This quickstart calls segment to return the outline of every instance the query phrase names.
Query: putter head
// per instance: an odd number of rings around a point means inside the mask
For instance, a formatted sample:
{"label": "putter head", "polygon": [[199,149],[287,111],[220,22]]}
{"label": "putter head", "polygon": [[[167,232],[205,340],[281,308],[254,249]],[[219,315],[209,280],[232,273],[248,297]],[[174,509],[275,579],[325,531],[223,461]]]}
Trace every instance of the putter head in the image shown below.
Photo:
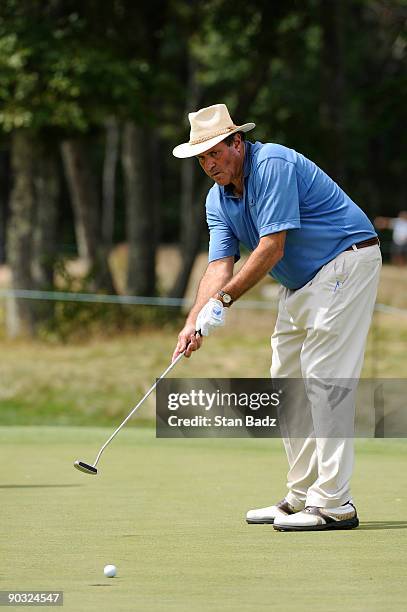
{"label": "putter head", "polygon": [[74,462],[74,467],[80,471],[85,472],[83,473],[95,475],[97,474],[97,469],[93,466],[85,463],[81,461],[78,460]]}

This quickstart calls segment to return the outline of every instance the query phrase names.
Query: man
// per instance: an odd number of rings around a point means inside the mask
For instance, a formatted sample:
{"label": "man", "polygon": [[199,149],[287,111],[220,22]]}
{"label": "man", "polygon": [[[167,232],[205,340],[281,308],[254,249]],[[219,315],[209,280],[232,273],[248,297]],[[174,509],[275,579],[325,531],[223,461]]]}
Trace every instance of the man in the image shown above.
{"label": "man", "polygon": [[376,217],[374,221],[375,227],[380,230],[388,229],[392,229],[393,233],[392,237],[391,252],[392,264],[398,266],[404,266],[407,262],[407,211],[400,211],[396,218],[382,217]]}
{"label": "man", "polygon": [[[366,340],[374,306],[381,264],[379,242],[373,226],[358,206],[316,165],[294,150],[275,144],[244,141],[244,134],[256,126],[252,123],[234,125],[225,104],[217,104],[189,114],[191,128],[190,141],[175,147],[173,154],[180,158],[196,156],[203,170],[215,183],[207,195],[206,212],[210,234],[209,264],[200,282],[196,300],[179,335],[173,358],[185,350],[187,358],[202,345],[202,338],[224,322],[225,310],[268,273],[281,283],[279,311],[272,339],[272,378],[302,378],[310,383],[306,386],[311,406],[306,432],[301,438],[287,420],[283,439],[289,464],[287,495],[280,503],[247,512],[248,523],[273,523],[277,530],[350,529],[358,526],[357,512],[351,498],[350,483],[353,466],[353,437],[337,435],[343,422],[353,421],[353,402],[348,402],[339,410],[327,409],[328,397],[326,381],[359,379]],[[238,260],[240,241],[252,252],[239,273],[233,275],[234,262]],[[324,437],[319,437],[321,410],[324,414]]]}

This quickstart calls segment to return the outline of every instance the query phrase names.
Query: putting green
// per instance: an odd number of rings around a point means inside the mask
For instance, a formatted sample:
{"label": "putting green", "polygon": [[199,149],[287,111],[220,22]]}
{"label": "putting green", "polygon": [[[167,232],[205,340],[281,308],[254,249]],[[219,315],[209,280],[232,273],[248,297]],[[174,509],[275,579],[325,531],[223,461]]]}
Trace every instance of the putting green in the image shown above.
{"label": "putting green", "polygon": [[[222,610],[359,611],[405,610],[407,563],[407,445],[402,441],[367,440],[358,442],[357,459],[353,488],[361,520],[361,528],[347,532],[278,533],[269,525],[247,525],[243,519],[247,508],[270,504],[283,496],[286,464],[280,440],[156,440],[153,429],[127,428],[101,458],[99,476],[88,476],[73,469],[73,461],[78,458],[91,463],[111,429],[26,427],[1,427],[0,432],[1,545],[0,590],[64,590],[64,610],[80,612],[95,611],[171,610],[178,611]],[[104,578],[103,566],[110,563],[117,565],[119,575],[113,579]]]}

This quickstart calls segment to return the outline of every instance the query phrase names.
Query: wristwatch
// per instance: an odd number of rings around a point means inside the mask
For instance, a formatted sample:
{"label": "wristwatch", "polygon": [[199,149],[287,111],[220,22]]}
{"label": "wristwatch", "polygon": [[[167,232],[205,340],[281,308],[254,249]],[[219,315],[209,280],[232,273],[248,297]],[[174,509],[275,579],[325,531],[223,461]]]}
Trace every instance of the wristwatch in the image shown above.
{"label": "wristwatch", "polygon": [[220,289],[217,293],[217,295],[222,303],[225,307],[228,307],[232,305],[233,301],[232,297],[227,293],[221,290]]}

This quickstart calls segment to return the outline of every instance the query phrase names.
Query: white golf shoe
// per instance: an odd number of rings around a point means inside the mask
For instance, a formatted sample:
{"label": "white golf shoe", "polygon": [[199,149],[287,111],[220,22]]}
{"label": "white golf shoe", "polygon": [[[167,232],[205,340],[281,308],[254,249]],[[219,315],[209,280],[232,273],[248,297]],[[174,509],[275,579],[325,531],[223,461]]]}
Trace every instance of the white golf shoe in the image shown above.
{"label": "white golf shoe", "polygon": [[304,508],[304,504],[295,507],[287,502],[285,498],[273,506],[257,509],[249,510],[246,515],[246,522],[250,524],[273,524],[276,518],[283,518],[294,514],[301,511]]}
{"label": "white golf shoe", "polygon": [[352,529],[358,527],[359,523],[356,508],[351,502],[348,502],[337,508],[322,508],[314,506],[307,506],[304,510],[293,515],[281,515],[277,516],[274,522],[274,529],[281,531],[306,531],[342,529]]}

